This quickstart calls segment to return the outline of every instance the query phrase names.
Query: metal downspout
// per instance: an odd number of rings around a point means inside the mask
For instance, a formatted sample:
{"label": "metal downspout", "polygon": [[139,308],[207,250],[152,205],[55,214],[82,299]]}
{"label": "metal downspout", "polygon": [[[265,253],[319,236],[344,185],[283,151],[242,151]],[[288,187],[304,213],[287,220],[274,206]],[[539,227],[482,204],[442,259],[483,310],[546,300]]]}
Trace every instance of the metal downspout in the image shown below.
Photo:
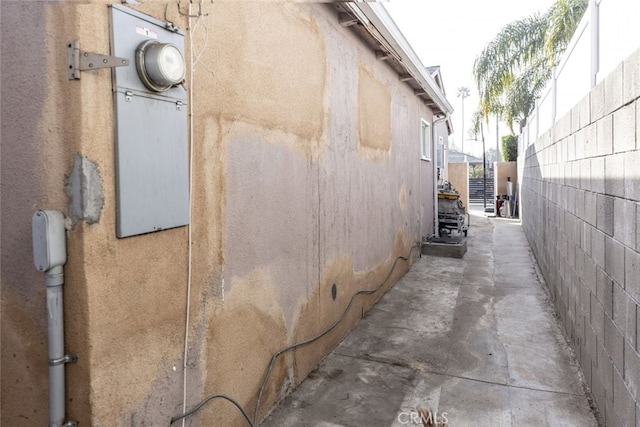
{"label": "metal downspout", "polygon": [[432,126],[432,155],[433,177],[433,193],[434,201],[433,199],[434,211],[434,236],[439,237],[438,205],[437,163],[437,159],[436,132],[436,124],[437,124],[448,119],[449,115],[448,114],[433,121]]}

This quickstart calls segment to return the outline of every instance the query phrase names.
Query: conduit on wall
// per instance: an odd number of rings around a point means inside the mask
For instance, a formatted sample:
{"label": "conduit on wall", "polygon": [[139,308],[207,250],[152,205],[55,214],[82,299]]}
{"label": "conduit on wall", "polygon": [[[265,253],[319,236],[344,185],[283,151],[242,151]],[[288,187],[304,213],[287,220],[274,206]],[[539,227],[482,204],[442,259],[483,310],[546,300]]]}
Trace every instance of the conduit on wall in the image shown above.
{"label": "conduit on wall", "polygon": [[[187,262],[188,266],[186,305],[185,324],[184,350],[183,357],[183,412],[186,412],[187,404],[187,388],[188,346],[190,315],[190,304],[192,281],[192,245],[193,241],[192,236],[192,211],[193,199],[192,195],[193,185],[193,169],[194,147],[193,113],[194,109],[193,98],[193,86],[195,70],[193,37],[194,29],[192,23],[192,4],[189,2],[188,11],[189,54],[189,75],[188,96],[189,100],[188,105],[188,119],[189,135],[188,139],[189,149],[189,196],[188,215],[189,219],[188,230],[188,258]],[[200,3],[196,24],[203,15]],[[182,419],[182,426],[185,427],[185,419]]]}
{"label": "conduit on wall", "polygon": [[64,328],[63,295],[64,274],[63,267],[67,260],[66,251],[66,240],[65,217],[61,212],[53,210],[36,211],[32,218],[32,234],[34,263],[37,269],[45,273],[45,279],[47,307],[48,341],[49,386],[49,427],[76,427],[78,422],[72,421],[65,422],[66,413],[65,406],[65,364],[77,362],[77,357],[73,355],[67,355],[64,351]]}

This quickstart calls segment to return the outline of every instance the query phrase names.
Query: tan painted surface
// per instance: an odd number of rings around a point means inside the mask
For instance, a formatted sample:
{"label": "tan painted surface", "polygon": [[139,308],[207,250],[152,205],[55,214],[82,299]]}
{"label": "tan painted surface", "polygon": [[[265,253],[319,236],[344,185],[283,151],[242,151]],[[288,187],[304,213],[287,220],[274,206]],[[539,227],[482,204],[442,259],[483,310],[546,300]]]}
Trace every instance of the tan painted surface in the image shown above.
{"label": "tan painted surface", "polygon": [[300,138],[277,141],[309,156],[314,155],[320,138],[323,134],[325,109],[324,92],[326,77],[325,47],[317,25],[301,8],[291,4],[259,5],[249,3],[219,2],[208,7],[209,15],[201,19],[193,34],[195,49],[202,53],[201,59],[196,65],[195,89],[198,93],[195,113],[220,116],[229,121],[240,121],[289,135],[296,135]]}
{"label": "tan painted surface", "polygon": [[384,154],[389,151],[391,142],[390,134],[391,108],[391,99],[388,87],[378,80],[372,72],[362,65],[359,65],[358,70],[358,149],[365,154],[377,159],[384,158]]}
{"label": "tan painted surface", "polygon": [[[208,366],[204,387],[208,390],[223,390],[241,402],[247,402],[252,415],[255,402],[255,391],[259,386],[268,362],[272,354],[285,344],[287,339],[283,313],[277,301],[276,292],[277,286],[268,270],[256,270],[243,277],[235,278],[230,285],[234,289],[225,300],[224,309],[216,313],[215,323],[207,329],[205,359]],[[207,425],[227,425],[234,419],[240,425],[242,421],[239,411],[224,402],[210,407],[201,413]],[[284,357],[276,367],[275,375],[265,392],[264,400],[272,402],[279,397],[282,380],[278,373],[283,371]]]}
{"label": "tan painted surface", "polygon": [[[35,271],[32,260],[31,217],[36,209],[58,209],[66,212],[64,185],[65,175],[71,167],[73,152],[78,150],[82,125],[78,113],[68,114],[67,105],[77,105],[81,86],[68,87],[65,73],[50,70],[66,70],[66,59],[56,47],[64,51],[68,34],[77,30],[76,15],[69,13],[71,8],[62,6],[55,8],[43,3],[2,3],[2,44],[2,323],[2,394],[1,425],[47,425],[48,393],[45,289],[42,275]],[[76,287],[83,279],[82,260],[77,259],[67,262],[65,295],[76,295],[80,305],[65,305],[65,313],[76,315],[75,322],[87,325],[86,311],[81,308],[85,294]],[[73,321],[67,323],[67,338],[75,352],[86,348],[86,335],[74,328]],[[67,246],[70,251],[81,253],[83,249],[80,240],[72,239]],[[86,358],[74,367],[79,376],[86,374]],[[74,390],[87,395],[86,381],[81,381]],[[29,100],[7,108],[8,99]],[[84,412],[89,412],[88,399],[80,403]],[[89,78],[84,88],[97,89]],[[81,336],[84,346],[75,340]]]}
{"label": "tan painted surface", "polygon": [[497,195],[507,195],[507,179],[509,176],[513,184],[513,189],[514,193],[517,193],[518,189],[517,162],[497,162],[494,164],[495,168],[494,183],[496,192],[494,193]]}
{"label": "tan painted surface", "polygon": [[[15,43],[32,46],[44,44],[42,54],[34,56],[43,66],[27,65],[16,72],[3,74],[3,98],[7,87],[16,87],[21,93],[16,98],[42,99],[40,110],[23,114],[30,122],[20,126],[4,120],[7,110],[3,107],[3,160],[32,161],[20,172],[41,182],[30,187],[31,194],[10,190],[22,179],[10,174],[7,181],[3,164],[3,205],[25,205],[21,214],[3,214],[3,249],[23,248],[24,258],[6,253],[7,260],[16,267],[16,272],[6,275],[3,261],[3,302],[14,308],[2,311],[3,324],[9,331],[3,334],[2,386],[3,392],[2,425],[43,425],[47,423],[46,313],[42,275],[36,273],[31,261],[30,218],[36,209],[58,209],[66,212],[65,178],[70,172],[74,154],[79,154],[96,163],[102,180],[105,203],[99,223],[89,226],[81,222],[66,234],[69,258],[65,268],[65,305],[66,349],[78,355],[80,361],[67,367],[67,417],[87,425],[111,425],[129,422],[135,407],[148,397],[158,377],[166,377],[174,363],[179,361],[184,317],[184,292],[175,293],[177,285],[186,283],[186,267],[173,264],[176,259],[184,260],[186,255],[185,228],[128,240],[116,240],[115,235],[115,183],[113,159],[113,112],[110,71],[83,72],[80,80],[68,81],[66,73],[66,43],[77,38],[85,50],[109,53],[108,10],[106,5],[7,3],[2,6],[3,47]],[[4,225],[14,221],[21,225],[11,246],[4,244]],[[3,64],[23,61],[21,54],[33,55],[32,49],[24,47],[13,57],[2,55]],[[32,285],[22,289],[22,296],[14,296],[9,288],[20,282],[25,273]],[[29,382],[21,380],[24,372],[38,372]],[[25,87],[13,85],[25,75],[29,78]],[[36,154],[32,159],[25,156],[25,147],[29,147]],[[28,319],[37,319],[37,327],[30,326]],[[22,26],[25,34],[11,32]],[[17,341],[4,341],[15,334]],[[41,25],[32,17],[42,16]],[[12,22],[5,26],[3,20],[11,18]],[[13,347],[16,357],[6,351]]]}
{"label": "tan painted surface", "polygon": [[[317,354],[326,354],[343,340],[348,333],[369,308],[406,272],[412,260],[411,240],[397,233],[393,250],[387,259],[370,271],[357,271],[350,260],[345,257],[338,259],[326,266],[322,274],[320,286],[309,299],[308,304],[301,311],[299,318],[316,319],[312,322],[299,322],[296,332],[296,341],[301,341],[325,331],[339,316],[343,315],[355,291],[372,291],[379,288],[378,292],[356,296],[351,307],[337,327],[315,342],[295,350],[295,377],[298,384],[307,374],[317,366]],[[332,285],[336,284],[337,296],[333,301],[331,291]],[[409,262],[397,257],[409,257]]]}
{"label": "tan painted surface", "polygon": [[[341,26],[333,9],[325,5],[204,2],[205,17],[194,19],[186,37],[187,51],[191,39],[196,57],[191,109],[193,115],[192,270],[188,333],[187,408],[211,393],[225,393],[239,400],[251,415],[262,376],[273,351],[318,333],[341,314],[354,291],[376,287],[390,274],[380,293],[359,297],[339,327],[318,342],[280,357],[263,396],[261,414],[298,382],[339,342],[377,298],[407,270],[411,262],[400,261],[391,269],[398,256],[406,256],[423,231],[433,227],[433,163],[419,161],[419,119],[432,120],[432,114],[407,85],[348,29]],[[67,418],[92,426],[164,425],[182,410],[183,359],[189,263],[189,227],[123,239],[115,238],[114,119],[110,70],[83,72],[80,80],[67,80],[66,43],[77,38],[84,50],[109,53],[109,12],[106,4],[2,3],[2,99],[31,99],[2,110],[2,425],[45,425],[47,421],[46,325],[42,277],[31,265],[30,217],[37,208],[53,208],[68,212],[64,184],[76,154],[96,163],[105,201],[97,224],[77,223],[68,233],[65,297],[66,350],[79,355],[79,363],[67,366]],[[245,425],[238,412],[229,405],[216,400],[190,419],[193,425]],[[164,21],[163,3],[142,3],[134,8]],[[185,29],[188,23],[170,3],[165,17]],[[331,287],[335,282],[339,294],[332,300]]]}
{"label": "tan painted surface", "polygon": [[467,162],[463,163],[448,163],[448,173],[449,181],[452,185],[460,194],[460,198],[467,209],[468,209],[469,205],[469,191],[468,182],[469,166]]}

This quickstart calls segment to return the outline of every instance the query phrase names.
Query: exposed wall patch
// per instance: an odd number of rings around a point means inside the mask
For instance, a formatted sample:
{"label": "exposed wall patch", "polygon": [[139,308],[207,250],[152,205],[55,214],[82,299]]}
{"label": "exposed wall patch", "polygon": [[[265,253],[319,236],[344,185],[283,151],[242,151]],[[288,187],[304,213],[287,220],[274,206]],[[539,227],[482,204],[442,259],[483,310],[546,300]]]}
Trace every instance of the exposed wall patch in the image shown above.
{"label": "exposed wall patch", "polygon": [[68,209],[68,214],[74,226],[79,220],[84,220],[89,224],[93,224],[99,222],[102,209],[104,205],[104,198],[102,180],[96,163],[78,154],[75,155],[71,173],[65,179],[65,192],[69,198]]}
{"label": "exposed wall patch", "polygon": [[376,75],[362,64],[358,66],[358,96],[357,100],[358,118],[357,128],[358,132],[357,146],[359,151],[371,160],[378,161],[388,158],[391,148],[391,106],[392,100],[389,86],[378,79]]}

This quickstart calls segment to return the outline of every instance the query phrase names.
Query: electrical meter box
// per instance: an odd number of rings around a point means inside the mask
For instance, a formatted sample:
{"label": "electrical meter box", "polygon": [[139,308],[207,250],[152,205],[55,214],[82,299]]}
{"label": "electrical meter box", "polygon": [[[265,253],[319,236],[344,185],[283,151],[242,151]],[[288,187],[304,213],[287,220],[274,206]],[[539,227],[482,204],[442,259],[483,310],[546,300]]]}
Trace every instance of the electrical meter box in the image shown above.
{"label": "electrical meter box", "polygon": [[169,24],[120,5],[110,5],[112,56],[130,59],[130,66],[112,68],[115,114],[116,192],[116,233],[119,238],[142,234],[187,225],[189,221],[189,173],[187,127],[187,92],[184,83],[186,64],[184,57],[184,32]]}

